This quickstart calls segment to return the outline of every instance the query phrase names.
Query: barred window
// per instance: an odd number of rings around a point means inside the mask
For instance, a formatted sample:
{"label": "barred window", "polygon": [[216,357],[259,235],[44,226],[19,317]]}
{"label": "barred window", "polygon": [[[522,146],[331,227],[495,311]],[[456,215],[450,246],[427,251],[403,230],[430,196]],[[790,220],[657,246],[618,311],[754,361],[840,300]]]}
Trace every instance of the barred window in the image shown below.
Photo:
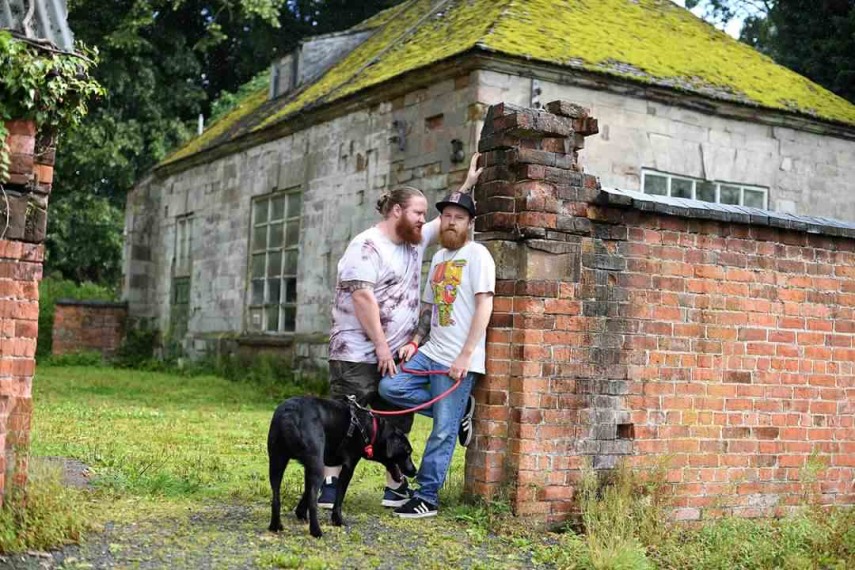
{"label": "barred window", "polygon": [[272,333],[291,332],[295,330],[297,296],[297,266],[299,251],[299,238],[302,195],[299,189],[268,195],[254,200],[252,204],[249,270],[250,281],[249,294],[249,327],[250,331]]}
{"label": "barred window", "polygon": [[174,276],[189,276],[191,272],[192,232],[192,214],[180,217],[176,219],[175,249],[174,268]]}
{"label": "barred window", "polygon": [[744,206],[764,209],[768,209],[768,189],[760,187],[736,183],[709,181],[683,176],[670,174],[648,169],[642,169],[642,192],[653,195],[667,196],[692,199],[709,202]]}

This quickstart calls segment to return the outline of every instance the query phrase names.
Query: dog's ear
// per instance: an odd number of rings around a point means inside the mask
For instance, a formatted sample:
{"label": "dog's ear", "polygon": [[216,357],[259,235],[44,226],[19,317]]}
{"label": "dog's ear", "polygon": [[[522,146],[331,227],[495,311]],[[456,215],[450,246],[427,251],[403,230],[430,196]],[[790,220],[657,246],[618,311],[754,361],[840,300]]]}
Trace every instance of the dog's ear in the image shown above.
{"label": "dog's ear", "polygon": [[391,428],[386,438],[386,458],[392,458],[402,454],[406,454],[406,446],[404,443],[404,436],[397,429]]}

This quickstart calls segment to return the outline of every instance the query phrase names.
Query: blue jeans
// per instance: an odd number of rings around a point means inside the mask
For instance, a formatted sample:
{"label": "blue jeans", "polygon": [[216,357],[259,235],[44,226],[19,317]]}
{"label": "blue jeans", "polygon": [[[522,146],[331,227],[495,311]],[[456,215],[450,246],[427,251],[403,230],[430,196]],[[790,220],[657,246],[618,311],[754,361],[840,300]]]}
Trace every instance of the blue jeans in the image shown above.
{"label": "blue jeans", "polygon": [[[415,496],[438,506],[438,493],[445,480],[456,444],[459,427],[473,385],[474,373],[468,373],[457,389],[447,396],[419,413],[433,418],[433,429],[428,439],[417,477],[420,488],[415,492]],[[419,376],[404,372],[400,372],[393,377],[384,377],[379,383],[379,394],[388,402],[402,408],[409,408],[426,402],[448,390],[455,382],[447,375]],[[420,353],[416,354],[405,366],[411,370],[444,370],[448,368]]]}

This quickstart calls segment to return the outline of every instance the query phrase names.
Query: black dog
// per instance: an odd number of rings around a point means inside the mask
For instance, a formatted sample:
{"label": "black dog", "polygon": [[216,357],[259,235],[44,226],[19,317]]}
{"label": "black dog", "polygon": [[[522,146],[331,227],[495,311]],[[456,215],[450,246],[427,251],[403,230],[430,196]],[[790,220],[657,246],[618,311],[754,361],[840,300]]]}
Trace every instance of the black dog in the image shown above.
{"label": "black dog", "polygon": [[304,492],[295,511],[297,518],[305,521],[308,513],[311,536],[322,537],[317,515],[317,502],[325,465],[342,465],[331,520],[332,524],[338,526],[343,524],[341,509],[344,497],[355,468],[362,457],[382,463],[396,481],[401,481],[403,475],[411,477],[416,476],[416,469],[411,459],[412,446],[403,432],[355,403],[311,397],[295,397],[281,403],[273,415],[268,438],[269,476],[272,493],[272,515],[269,530],[275,532],[283,529],[280,517],[280,488],[283,474],[290,459],[294,458],[304,466],[305,474]]}

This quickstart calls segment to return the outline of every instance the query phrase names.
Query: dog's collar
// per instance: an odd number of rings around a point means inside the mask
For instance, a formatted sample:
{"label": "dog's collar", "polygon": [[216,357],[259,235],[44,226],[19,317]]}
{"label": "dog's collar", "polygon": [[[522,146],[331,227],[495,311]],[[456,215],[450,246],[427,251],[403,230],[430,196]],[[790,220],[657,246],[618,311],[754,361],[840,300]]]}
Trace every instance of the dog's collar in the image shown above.
{"label": "dog's collar", "polygon": [[[363,454],[367,459],[372,459],[374,455],[374,444],[379,430],[378,425],[377,417],[367,409],[360,406],[355,402],[355,398],[349,397],[350,419],[350,423],[346,437],[349,438],[353,436],[356,429],[360,432],[364,443]],[[358,419],[356,409],[360,409],[368,413],[372,419],[372,432],[370,436],[366,434],[361,424]]]}
{"label": "dog's collar", "polygon": [[370,440],[364,449],[364,454],[367,459],[372,459],[374,454],[373,446],[376,439],[377,434],[378,430],[378,424],[376,416],[373,414],[371,414],[373,431]]}

